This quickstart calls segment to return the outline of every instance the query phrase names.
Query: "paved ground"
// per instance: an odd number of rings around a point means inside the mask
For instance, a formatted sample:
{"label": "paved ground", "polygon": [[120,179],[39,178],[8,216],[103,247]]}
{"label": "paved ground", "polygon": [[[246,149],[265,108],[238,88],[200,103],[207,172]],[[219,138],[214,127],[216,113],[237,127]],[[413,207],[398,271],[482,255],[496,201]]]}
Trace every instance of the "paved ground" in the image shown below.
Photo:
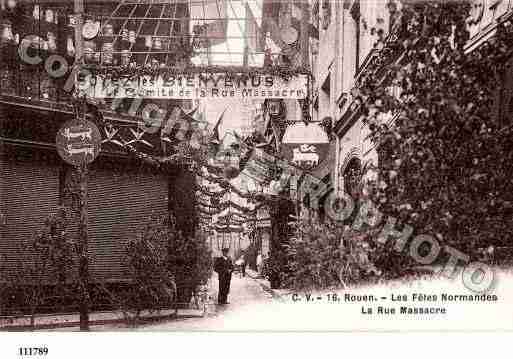
{"label": "paved ground", "polygon": [[110,326],[92,327],[93,331],[106,331],[111,330],[122,331],[126,330],[131,331],[186,331],[195,330],[199,331],[206,330],[229,330],[240,329],[241,325],[251,328],[250,317],[259,306],[266,306],[274,301],[272,295],[262,288],[258,281],[248,276],[241,278],[239,274],[235,274],[232,278],[230,293],[228,299],[229,305],[220,306],[216,304],[218,283],[216,274],[212,279],[212,303],[210,306],[210,313],[202,318],[193,318],[187,319],[171,320],[154,324],[142,325],[136,328],[125,328],[121,326]]}

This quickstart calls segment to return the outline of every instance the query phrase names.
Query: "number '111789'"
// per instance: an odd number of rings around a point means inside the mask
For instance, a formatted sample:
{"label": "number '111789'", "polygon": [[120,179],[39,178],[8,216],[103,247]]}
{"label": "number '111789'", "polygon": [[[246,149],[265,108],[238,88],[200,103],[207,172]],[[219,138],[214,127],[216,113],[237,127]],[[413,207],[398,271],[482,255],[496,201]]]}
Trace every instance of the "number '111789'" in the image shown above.
{"label": "number '111789'", "polygon": [[19,350],[18,354],[21,356],[46,356],[48,353],[48,348],[46,347],[20,347]]}

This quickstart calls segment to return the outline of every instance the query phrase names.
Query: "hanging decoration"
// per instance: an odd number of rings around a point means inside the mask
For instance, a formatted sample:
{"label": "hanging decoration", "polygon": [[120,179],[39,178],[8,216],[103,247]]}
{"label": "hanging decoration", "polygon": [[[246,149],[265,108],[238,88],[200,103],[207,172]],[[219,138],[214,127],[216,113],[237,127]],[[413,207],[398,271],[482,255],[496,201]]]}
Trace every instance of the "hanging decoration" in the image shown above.
{"label": "hanging decoration", "polygon": [[82,28],[82,36],[83,36],[85,40],[91,40],[95,38],[98,34],[100,31],[100,24],[99,22],[95,22],[94,23],[92,19],[87,19],[84,24]]}

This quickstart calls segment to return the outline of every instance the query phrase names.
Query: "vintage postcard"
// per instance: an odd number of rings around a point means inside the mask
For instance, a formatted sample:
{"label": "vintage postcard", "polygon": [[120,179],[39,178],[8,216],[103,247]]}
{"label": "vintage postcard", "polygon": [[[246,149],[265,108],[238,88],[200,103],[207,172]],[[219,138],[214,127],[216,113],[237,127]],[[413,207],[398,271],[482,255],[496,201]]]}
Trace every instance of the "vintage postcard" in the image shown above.
{"label": "vintage postcard", "polygon": [[[513,127],[513,0],[411,1],[407,0],[0,0],[0,330],[6,332],[151,332],[430,331],[513,331]],[[16,348],[18,357],[49,356],[50,347],[42,345]]]}

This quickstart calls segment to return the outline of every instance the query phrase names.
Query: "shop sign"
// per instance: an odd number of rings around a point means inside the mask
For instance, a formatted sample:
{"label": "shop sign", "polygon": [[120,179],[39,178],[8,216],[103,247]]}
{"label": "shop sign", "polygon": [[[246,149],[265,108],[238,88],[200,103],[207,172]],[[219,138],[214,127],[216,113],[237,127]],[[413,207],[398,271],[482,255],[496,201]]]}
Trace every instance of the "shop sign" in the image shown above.
{"label": "shop sign", "polygon": [[310,123],[298,122],[287,128],[282,141],[283,154],[287,160],[296,166],[304,170],[312,170],[318,166],[327,156],[329,149],[329,137],[323,128],[317,123]]}
{"label": "shop sign", "polygon": [[99,130],[95,124],[89,121],[80,121],[75,119],[67,122],[61,127],[56,137],[56,142],[57,150],[62,159],[69,164],[76,166],[79,166],[93,162],[99,154],[101,149],[101,135]]}

